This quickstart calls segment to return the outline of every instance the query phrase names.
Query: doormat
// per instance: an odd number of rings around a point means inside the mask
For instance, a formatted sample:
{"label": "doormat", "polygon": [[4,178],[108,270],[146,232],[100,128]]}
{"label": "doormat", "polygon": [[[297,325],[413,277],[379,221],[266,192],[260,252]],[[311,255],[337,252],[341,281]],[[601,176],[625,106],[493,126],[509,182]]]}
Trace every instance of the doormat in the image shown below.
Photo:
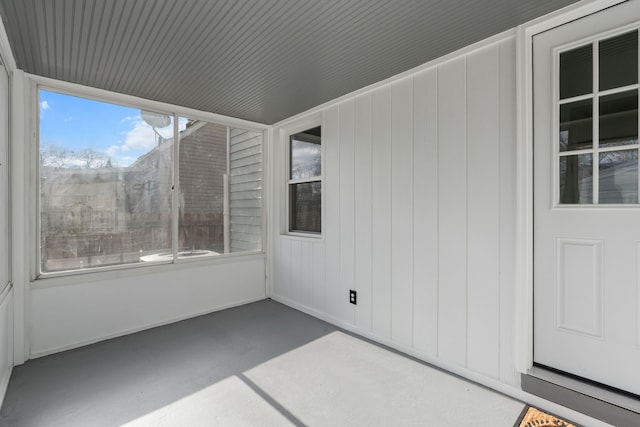
{"label": "doormat", "polygon": [[551,415],[531,406],[525,406],[514,426],[515,427],[577,427],[576,425],[568,422],[555,416]]}

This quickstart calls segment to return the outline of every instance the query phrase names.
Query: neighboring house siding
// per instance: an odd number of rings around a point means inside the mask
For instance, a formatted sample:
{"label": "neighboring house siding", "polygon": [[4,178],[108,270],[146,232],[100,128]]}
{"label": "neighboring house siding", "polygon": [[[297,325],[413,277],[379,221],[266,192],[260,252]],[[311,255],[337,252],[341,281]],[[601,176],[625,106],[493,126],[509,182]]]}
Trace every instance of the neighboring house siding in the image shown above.
{"label": "neighboring house siding", "polygon": [[261,250],[262,224],[262,137],[260,133],[231,128],[230,133],[229,195],[230,203],[230,252]]}
{"label": "neighboring house siding", "polygon": [[208,123],[203,126],[198,127],[193,133],[189,133],[189,127],[180,138],[179,168],[180,178],[180,192],[179,250],[212,250],[222,254],[224,247],[223,212],[224,204],[224,193],[223,189],[224,175],[227,169],[227,130],[226,126],[213,123]]}
{"label": "neighboring house siding", "polygon": [[[475,51],[450,58],[431,67],[323,107],[323,188],[324,222],[321,239],[283,235],[286,193],[286,141],[276,141],[270,166],[274,173],[274,198],[271,219],[272,241],[272,297],[442,366],[454,366],[511,385],[519,384],[514,362],[515,204],[516,122],[515,37],[509,36]],[[358,291],[358,305],[349,304],[349,289]],[[283,122],[284,130],[295,122]]]}

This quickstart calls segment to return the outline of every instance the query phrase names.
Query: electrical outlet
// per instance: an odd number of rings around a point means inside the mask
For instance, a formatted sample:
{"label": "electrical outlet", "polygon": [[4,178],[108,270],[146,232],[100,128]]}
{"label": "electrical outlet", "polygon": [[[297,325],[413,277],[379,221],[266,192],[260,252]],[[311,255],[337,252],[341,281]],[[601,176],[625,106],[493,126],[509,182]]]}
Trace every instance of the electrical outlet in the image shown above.
{"label": "electrical outlet", "polygon": [[354,290],[350,290],[349,293],[349,302],[352,304],[357,305],[357,292]]}

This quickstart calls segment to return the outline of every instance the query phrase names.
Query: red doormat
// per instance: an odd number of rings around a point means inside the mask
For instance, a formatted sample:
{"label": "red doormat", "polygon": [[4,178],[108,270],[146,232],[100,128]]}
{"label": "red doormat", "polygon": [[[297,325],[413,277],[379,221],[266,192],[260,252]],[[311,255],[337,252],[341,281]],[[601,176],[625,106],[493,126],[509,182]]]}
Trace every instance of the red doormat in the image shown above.
{"label": "red doormat", "polygon": [[568,422],[555,416],[551,415],[533,407],[525,406],[520,416],[513,427],[577,427],[576,425]]}

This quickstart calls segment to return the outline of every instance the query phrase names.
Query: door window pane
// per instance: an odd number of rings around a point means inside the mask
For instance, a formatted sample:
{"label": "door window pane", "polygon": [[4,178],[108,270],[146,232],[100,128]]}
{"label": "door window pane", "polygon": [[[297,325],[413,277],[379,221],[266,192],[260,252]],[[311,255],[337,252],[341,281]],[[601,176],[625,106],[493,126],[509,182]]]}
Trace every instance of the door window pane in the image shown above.
{"label": "door window pane", "polygon": [[321,181],[315,181],[306,183],[290,184],[290,190],[291,210],[290,227],[291,231],[298,231],[313,232],[317,233],[321,232]]}
{"label": "door window pane", "polygon": [[601,97],[599,109],[599,127],[600,131],[599,140],[600,147],[604,147],[633,144],[636,144],[638,139],[638,91],[634,90]]}
{"label": "door window pane", "polygon": [[559,146],[561,152],[592,148],[593,134],[593,118],[592,99],[578,101],[560,105],[560,123]]}
{"label": "door window pane", "polygon": [[627,150],[607,152],[599,154],[599,165],[600,169],[599,186],[599,203],[604,204],[633,204],[638,203],[638,149]]}
{"label": "door window pane", "polygon": [[635,31],[608,39],[600,41],[599,46],[599,87],[601,91],[634,84],[638,82],[638,32]]}
{"label": "door window pane", "polygon": [[560,99],[564,99],[591,93],[593,89],[593,49],[591,44],[585,46],[561,53],[560,56]]}
{"label": "door window pane", "polygon": [[583,155],[572,155],[560,157],[559,170],[560,204],[589,204],[593,203],[593,167],[591,154]]}
{"label": "door window pane", "polygon": [[320,131],[320,126],[306,131],[291,135],[290,140],[290,179],[303,179],[321,176],[321,146],[320,142],[321,138]]}

